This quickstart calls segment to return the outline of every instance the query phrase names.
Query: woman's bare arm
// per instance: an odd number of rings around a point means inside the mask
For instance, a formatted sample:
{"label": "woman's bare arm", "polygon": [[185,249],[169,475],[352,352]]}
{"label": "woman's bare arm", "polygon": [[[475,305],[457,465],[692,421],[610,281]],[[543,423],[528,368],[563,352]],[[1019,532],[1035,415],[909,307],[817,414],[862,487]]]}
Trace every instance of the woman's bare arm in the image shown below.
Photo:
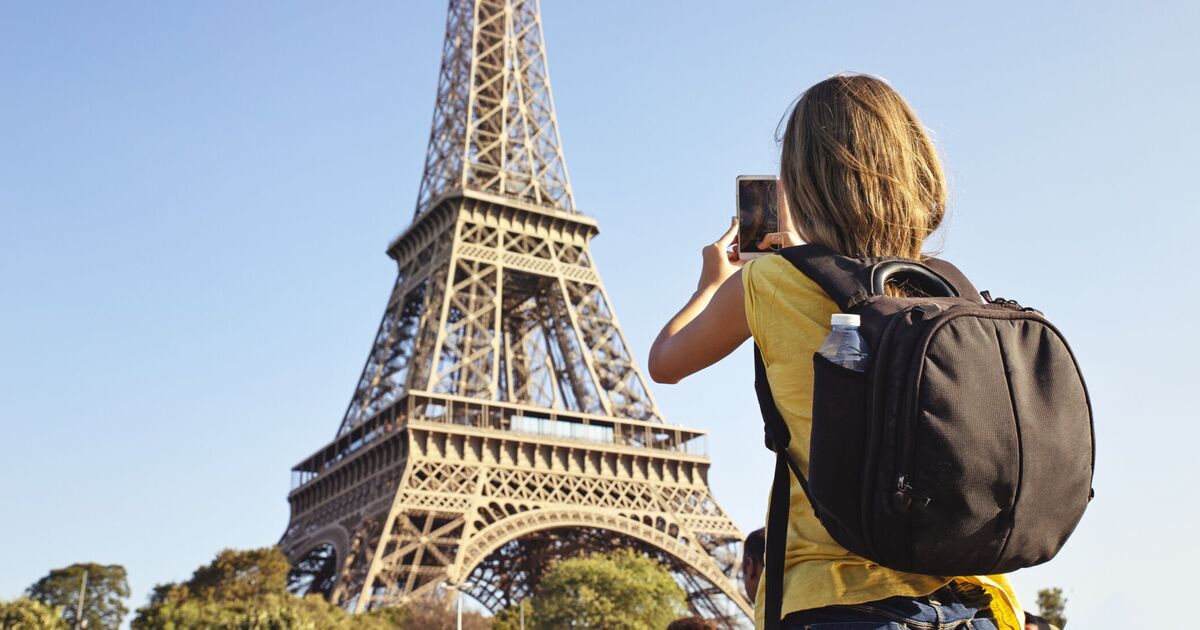
{"label": "woman's bare arm", "polygon": [[682,309],[665,325],[652,346],[648,363],[650,378],[661,383],[676,383],[687,376],[713,364],[729,354],[751,336],[745,313],[742,281],[736,252],[726,252],[736,233],[737,225],[735,220],[727,233],[715,242],[705,247],[702,252],[703,262],[701,277],[696,291]]}
{"label": "woman's bare arm", "polygon": [[649,361],[650,377],[659,383],[676,383],[688,376],[715,363],[729,354],[751,336],[745,313],[741,271],[738,270],[717,287],[698,290],[678,314],[670,320],[657,337],[651,349]]}

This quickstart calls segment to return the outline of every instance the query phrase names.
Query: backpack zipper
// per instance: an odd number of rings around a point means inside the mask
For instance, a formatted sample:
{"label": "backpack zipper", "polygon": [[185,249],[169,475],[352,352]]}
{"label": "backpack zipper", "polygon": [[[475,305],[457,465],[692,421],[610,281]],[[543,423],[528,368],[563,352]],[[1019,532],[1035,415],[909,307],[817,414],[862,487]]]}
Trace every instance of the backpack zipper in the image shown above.
{"label": "backpack zipper", "polygon": [[928,507],[931,501],[930,498],[918,492],[908,483],[906,474],[902,474],[898,477],[896,489],[898,493],[908,498],[908,501],[919,503],[922,507]]}
{"label": "backpack zipper", "polygon": [[[911,386],[906,388],[904,400],[899,410],[893,435],[896,442],[897,451],[895,461],[897,473],[895,495],[907,509],[915,502],[923,507],[928,507],[932,499],[918,491],[911,485],[911,461],[914,449],[914,432],[916,399],[917,393],[916,387],[920,378],[918,357],[923,357],[924,351],[915,354],[909,370]],[[939,321],[931,321],[923,318],[922,321],[927,329],[918,340],[917,348],[926,348],[933,333],[938,327]]]}
{"label": "backpack zipper", "polygon": [[[878,339],[878,353],[871,359],[868,369],[868,382],[873,384],[872,390],[867,398],[867,418],[873,417],[882,404],[881,398],[885,395],[882,385],[876,375],[883,367],[888,356],[886,352],[889,345],[886,341],[901,318],[893,318],[885,327]],[[865,466],[862,472],[863,484],[869,484],[870,491],[862,493],[864,502],[860,509],[862,514],[866,544],[873,554],[878,554],[874,534],[874,516],[877,509],[873,499],[876,493],[879,472],[877,466]],[[879,430],[867,444],[875,443],[873,450],[877,453],[881,448],[880,443],[886,435],[891,434],[894,440],[899,427],[899,420],[895,418],[892,425]],[[869,464],[878,461],[878,454],[864,458],[864,462]],[[869,427],[875,423],[868,423]]]}

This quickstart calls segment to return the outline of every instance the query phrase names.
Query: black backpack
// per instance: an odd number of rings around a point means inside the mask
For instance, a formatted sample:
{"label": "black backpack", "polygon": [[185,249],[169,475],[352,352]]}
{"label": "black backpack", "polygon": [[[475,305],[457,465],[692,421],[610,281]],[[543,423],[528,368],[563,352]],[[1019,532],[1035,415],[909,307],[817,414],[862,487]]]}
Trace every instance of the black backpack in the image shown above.
{"label": "black backpack", "polygon": [[[821,523],[837,543],[865,559],[899,571],[947,577],[1003,573],[1049,561],[1076,527],[1091,497],[1094,456],[1092,413],[1084,381],[1065,338],[1039,311],[981,293],[951,264],[933,258],[920,262],[892,258],[852,259],[815,245],[802,245],[777,252],[826,291],[843,312],[858,314],[869,353],[866,372],[856,372],[815,354],[809,468],[803,472],[786,447],[791,443],[789,430],[776,409],[759,349],[755,347],[756,389],[770,449],[778,453],[767,527],[765,602],[768,628],[777,627],[781,616],[782,582],[789,501],[789,471],[797,477]],[[883,293],[888,280],[901,280],[922,297],[890,298]]]}

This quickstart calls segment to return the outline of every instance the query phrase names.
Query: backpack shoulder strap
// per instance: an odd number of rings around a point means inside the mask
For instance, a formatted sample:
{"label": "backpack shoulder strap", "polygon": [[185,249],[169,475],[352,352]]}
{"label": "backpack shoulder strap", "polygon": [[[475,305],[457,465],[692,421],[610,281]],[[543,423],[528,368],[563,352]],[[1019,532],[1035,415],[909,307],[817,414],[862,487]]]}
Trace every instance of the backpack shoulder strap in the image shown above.
{"label": "backpack shoulder strap", "polygon": [[781,249],[778,253],[821,287],[843,312],[847,312],[870,296],[870,287],[864,280],[866,273],[872,265],[859,260],[839,255],[820,245],[807,244]]}
{"label": "backpack shoulder strap", "polygon": [[787,537],[790,508],[790,476],[795,475],[811,505],[814,506],[806,477],[788,453],[787,448],[790,441],[790,432],[775,404],[766,373],[766,369],[759,347],[754,344],[755,388],[766,431],[768,448],[775,451],[776,459],[772,487],[769,500],[765,550],[764,585],[765,630],[779,630],[782,617],[784,559],[787,551]]}

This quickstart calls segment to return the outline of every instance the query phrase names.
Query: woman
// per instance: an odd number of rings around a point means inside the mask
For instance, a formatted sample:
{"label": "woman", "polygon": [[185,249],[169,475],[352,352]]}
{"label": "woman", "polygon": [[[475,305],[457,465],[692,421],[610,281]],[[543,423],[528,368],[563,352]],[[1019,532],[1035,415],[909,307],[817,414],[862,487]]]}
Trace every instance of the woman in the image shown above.
{"label": "woman", "polygon": [[[921,260],[925,240],[943,220],[947,196],[943,171],[927,133],[903,98],[879,78],[861,75],[839,75],[814,85],[800,97],[789,117],[782,141],[780,187],[789,211],[781,212],[781,231],[768,236],[761,245],[821,244],[839,254],[856,258],[890,256]],[[817,285],[780,256],[764,256],[738,268],[736,252],[727,252],[736,232],[736,223],[719,240],[703,249],[703,264],[697,291],[679,313],[669,321],[651,347],[649,374],[660,383],[673,383],[720,360],[752,336],[761,351],[777,407],[790,428],[794,450],[806,455],[799,465],[807,468],[813,381],[811,357],[830,331],[830,316],[839,309]],[[1022,630],[1021,613],[1011,585],[1005,576],[938,577],[897,572],[867,561],[838,545],[816,519],[796,479],[792,479],[783,586],[783,628],[958,628]],[[764,627],[762,583],[756,602],[756,627]]]}

